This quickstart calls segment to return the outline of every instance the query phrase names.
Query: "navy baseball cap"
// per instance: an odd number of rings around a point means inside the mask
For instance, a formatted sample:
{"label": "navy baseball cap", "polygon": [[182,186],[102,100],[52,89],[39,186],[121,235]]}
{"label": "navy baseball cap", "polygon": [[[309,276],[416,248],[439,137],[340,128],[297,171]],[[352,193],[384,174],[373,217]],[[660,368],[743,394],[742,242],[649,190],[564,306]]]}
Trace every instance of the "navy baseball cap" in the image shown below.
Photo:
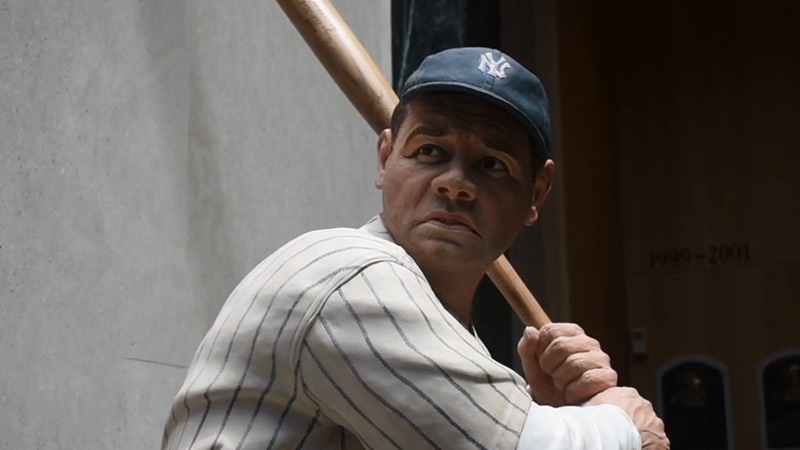
{"label": "navy baseball cap", "polygon": [[551,133],[548,101],[543,87],[539,79],[522,65],[509,56],[495,49],[476,47],[464,47],[448,49],[426,57],[416,71],[411,74],[400,91],[400,98],[406,100],[417,94],[428,92],[458,92],[476,96],[499,106],[510,113],[524,128],[537,144],[536,155],[545,160],[549,154]]}

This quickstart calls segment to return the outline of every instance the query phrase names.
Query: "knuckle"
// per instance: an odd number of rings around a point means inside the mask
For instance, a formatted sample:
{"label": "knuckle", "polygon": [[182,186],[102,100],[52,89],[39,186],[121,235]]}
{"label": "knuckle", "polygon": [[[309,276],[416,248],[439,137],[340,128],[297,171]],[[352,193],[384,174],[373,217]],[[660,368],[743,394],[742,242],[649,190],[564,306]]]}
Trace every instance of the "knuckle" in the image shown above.
{"label": "knuckle", "polygon": [[541,336],[544,337],[550,338],[554,333],[557,329],[559,325],[558,323],[550,323],[542,326],[539,330]]}
{"label": "knuckle", "polygon": [[605,387],[611,387],[615,385],[616,381],[616,372],[612,370],[597,369],[586,373],[593,372],[592,377],[598,385],[601,385]]}
{"label": "knuckle", "polygon": [[549,341],[548,348],[551,349],[556,349],[560,348],[563,344],[564,340],[562,337],[556,337]]}
{"label": "knuckle", "polygon": [[566,348],[569,343],[562,337],[557,337],[545,347],[544,351],[542,351],[542,356],[547,355],[551,357],[556,355],[560,355],[564,354]]}
{"label": "knuckle", "polygon": [[575,336],[584,334],[583,329],[579,326],[573,323],[551,323],[543,326],[540,330],[541,333],[549,339],[554,339],[560,336]]}
{"label": "knuckle", "polygon": [[540,332],[538,343],[538,349],[543,350],[550,346],[554,341],[558,339],[558,336],[546,330],[544,332]]}
{"label": "knuckle", "polygon": [[559,353],[565,351],[569,349],[571,343],[569,337],[563,336],[558,336],[552,340],[549,347],[555,352]]}
{"label": "knuckle", "polygon": [[578,325],[574,323],[563,323],[562,331],[566,334],[574,336],[581,335],[585,335],[584,330]]}
{"label": "knuckle", "polygon": [[591,362],[586,360],[582,354],[578,353],[573,353],[566,356],[563,363],[565,365],[576,370],[581,370],[579,369],[587,370],[591,368]]}
{"label": "knuckle", "polygon": [[637,396],[639,395],[638,390],[632,387],[627,386],[621,388],[629,395],[633,395]]}

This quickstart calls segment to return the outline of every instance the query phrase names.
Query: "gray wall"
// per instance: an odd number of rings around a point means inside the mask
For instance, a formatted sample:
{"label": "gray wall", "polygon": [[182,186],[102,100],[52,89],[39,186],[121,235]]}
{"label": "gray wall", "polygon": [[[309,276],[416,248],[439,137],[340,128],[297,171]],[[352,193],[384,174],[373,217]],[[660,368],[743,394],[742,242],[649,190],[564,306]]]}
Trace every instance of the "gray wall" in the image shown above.
{"label": "gray wall", "polygon": [[[340,93],[273,1],[155,0],[0,0],[0,449],[157,449],[168,407],[196,347],[228,293],[255,264],[287,240],[304,231],[322,227],[359,225],[379,210],[379,194],[373,187],[375,136]],[[390,59],[389,1],[335,0],[335,4],[386,74]]]}

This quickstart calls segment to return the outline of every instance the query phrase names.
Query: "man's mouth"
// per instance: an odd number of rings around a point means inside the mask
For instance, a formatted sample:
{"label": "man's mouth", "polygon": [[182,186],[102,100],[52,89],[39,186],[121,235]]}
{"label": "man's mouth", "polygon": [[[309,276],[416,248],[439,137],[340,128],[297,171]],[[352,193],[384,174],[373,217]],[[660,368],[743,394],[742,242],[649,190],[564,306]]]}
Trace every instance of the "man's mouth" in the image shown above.
{"label": "man's mouth", "polygon": [[425,222],[433,225],[442,228],[452,231],[465,231],[479,236],[475,227],[468,218],[453,214],[433,214],[426,218]]}

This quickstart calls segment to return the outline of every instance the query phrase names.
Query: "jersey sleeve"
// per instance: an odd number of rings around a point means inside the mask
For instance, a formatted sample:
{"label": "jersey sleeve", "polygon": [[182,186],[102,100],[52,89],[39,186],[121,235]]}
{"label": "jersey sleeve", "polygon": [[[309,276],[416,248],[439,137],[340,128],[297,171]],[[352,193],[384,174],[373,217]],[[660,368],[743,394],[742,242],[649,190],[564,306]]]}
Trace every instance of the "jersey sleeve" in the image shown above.
{"label": "jersey sleeve", "polygon": [[305,392],[327,417],[353,432],[367,448],[396,449],[458,448],[463,449],[516,449],[531,402],[523,379],[510,369],[493,360],[477,339],[442,306],[424,279],[414,270],[395,262],[379,262],[365,268],[333,292],[310,325],[300,348],[299,375]]}
{"label": "jersey sleeve", "polygon": [[622,409],[613,405],[602,405],[582,407],[570,406],[556,408],[532,404],[522,431],[517,450],[641,450],[641,438],[632,421]]}

